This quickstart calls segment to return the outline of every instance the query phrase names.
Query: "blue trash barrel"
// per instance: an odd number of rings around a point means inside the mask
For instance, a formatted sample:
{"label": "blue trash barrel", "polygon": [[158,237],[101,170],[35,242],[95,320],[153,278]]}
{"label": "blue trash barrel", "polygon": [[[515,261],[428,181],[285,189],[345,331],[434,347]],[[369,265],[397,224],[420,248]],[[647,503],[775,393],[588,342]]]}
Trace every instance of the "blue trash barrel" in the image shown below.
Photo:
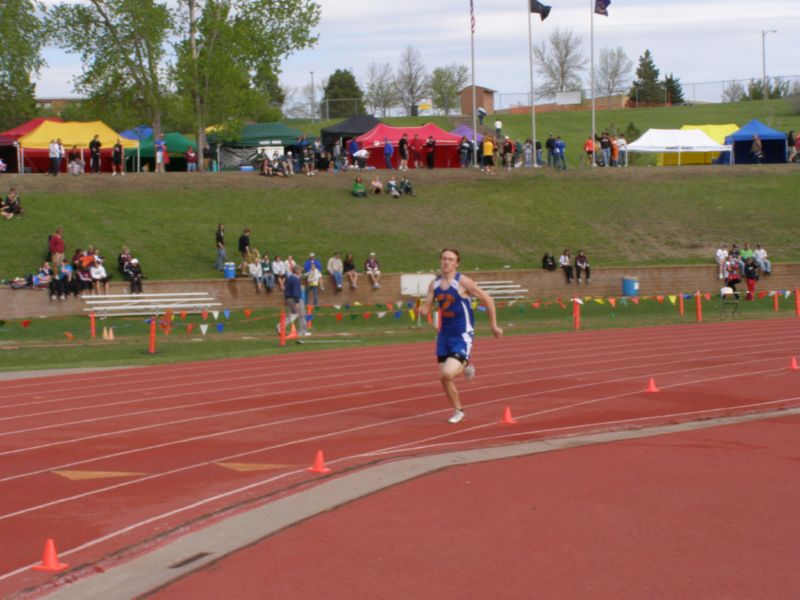
{"label": "blue trash barrel", "polygon": [[236,276],[236,266],[234,262],[224,262],[224,279],[234,279]]}
{"label": "blue trash barrel", "polygon": [[639,296],[639,282],[638,278],[632,277],[622,277],[622,296]]}

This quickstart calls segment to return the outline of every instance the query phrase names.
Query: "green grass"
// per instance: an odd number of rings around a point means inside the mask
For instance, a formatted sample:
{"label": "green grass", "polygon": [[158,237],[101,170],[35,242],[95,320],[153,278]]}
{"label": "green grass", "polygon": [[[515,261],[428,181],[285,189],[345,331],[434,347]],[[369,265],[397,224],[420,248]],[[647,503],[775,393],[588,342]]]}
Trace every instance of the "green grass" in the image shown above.
{"label": "green grass", "polygon": [[[157,351],[154,355],[148,354],[149,326],[143,318],[116,318],[96,321],[98,339],[92,340],[89,334],[89,318],[32,319],[27,329],[18,320],[0,325],[0,371],[86,367],[116,367],[181,362],[360,346],[420,342],[420,352],[432,353],[435,330],[428,324],[419,325],[408,315],[408,306],[403,306],[398,319],[395,306],[390,310],[385,306],[322,307],[316,314],[309,343],[300,345],[290,340],[283,349],[279,345],[274,326],[278,319],[278,310],[255,309],[248,319],[241,310],[231,312],[227,320],[221,313],[218,321],[208,316],[209,329],[205,337],[200,333],[201,315],[189,315],[184,322],[176,315],[169,335],[165,335],[162,327],[158,328]],[[582,308],[582,330],[674,324],[696,326],[693,299],[686,300],[684,317],[678,314],[677,306],[666,297],[661,304],[654,299],[642,299],[638,304],[618,299],[616,307],[587,297]],[[503,304],[498,308],[498,322],[508,335],[572,331],[572,306],[566,301],[563,308],[553,299],[536,309],[529,303]],[[772,299],[768,297],[754,302],[741,302],[738,320],[788,317],[793,307],[793,298],[780,300],[780,312],[773,313]],[[703,302],[704,322],[721,321],[718,299]],[[487,318],[484,312],[476,311],[478,336],[488,335]],[[113,327],[116,340],[109,342],[100,340],[102,327]],[[218,323],[224,324],[222,333],[215,330]],[[187,333],[187,324],[193,324],[193,332]],[[67,341],[66,331],[75,338]],[[342,313],[342,320],[337,320],[336,313]]]}
{"label": "green grass", "polygon": [[[210,174],[186,184],[190,176],[175,175],[180,185],[137,191],[138,181],[128,176],[125,188],[115,189],[106,180],[92,180],[107,187],[89,192],[36,192],[21,186],[53,181],[22,176],[20,183],[27,213],[23,218],[1,223],[0,278],[7,279],[33,272],[44,255],[47,235],[62,224],[69,252],[92,243],[113,260],[123,244],[130,246],[150,279],[191,279],[215,277],[213,237],[217,222],[226,222],[229,255],[235,259],[237,238],[245,226],[253,228],[252,243],[262,251],[303,258],[312,250],[325,259],[335,250],[352,253],[361,261],[370,250],[378,253],[386,272],[418,272],[437,268],[436,253],[446,244],[464,250],[464,269],[535,268],[545,248],[558,253],[564,247],[585,247],[595,266],[709,263],[718,242],[762,242],[776,261],[800,261],[800,212],[795,208],[800,169],[776,166],[770,169],[709,167],[678,169],[647,168],[579,173],[522,173],[489,178],[477,172],[410,173],[418,188],[418,197],[394,201],[383,198],[353,199],[348,192],[351,177],[331,175],[291,182],[268,181],[251,174]],[[66,188],[79,182],[61,177],[58,184]],[[156,175],[139,175],[152,183]]]}

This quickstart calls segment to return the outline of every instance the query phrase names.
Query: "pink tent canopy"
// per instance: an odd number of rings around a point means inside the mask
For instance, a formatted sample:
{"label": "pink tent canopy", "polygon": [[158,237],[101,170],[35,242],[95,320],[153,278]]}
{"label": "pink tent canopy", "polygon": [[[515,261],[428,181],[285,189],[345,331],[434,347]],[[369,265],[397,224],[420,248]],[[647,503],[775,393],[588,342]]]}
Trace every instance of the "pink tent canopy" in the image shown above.
{"label": "pink tent canopy", "polygon": [[422,126],[414,127],[397,127],[381,124],[355,139],[360,147],[370,151],[368,165],[380,168],[385,167],[384,155],[383,151],[386,139],[390,141],[394,148],[393,165],[399,165],[398,147],[401,137],[406,133],[412,150],[412,156],[409,166],[413,164],[413,151],[415,135],[421,150],[419,161],[425,163],[427,152],[425,144],[430,135],[437,142],[434,154],[434,164],[436,168],[455,168],[460,167],[458,152],[458,148],[461,138],[444,130],[431,122]]}
{"label": "pink tent canopy", "polygon": [[[46,121],[50,121],[63,122],[62,119],[54,117],[38,117],[24,123],[10,130],[0,133],[0,157],[4,159],[8,166],[10,172],[20,172],[18,148],[13,147],[15,142],[40,126]],[[49,161],[46,149],[44,152],[37,152],[44,158],[35,170],[41,170],[42,167],[46,171],[49,165]],[[32,155],[27,158],[31,159]]]}

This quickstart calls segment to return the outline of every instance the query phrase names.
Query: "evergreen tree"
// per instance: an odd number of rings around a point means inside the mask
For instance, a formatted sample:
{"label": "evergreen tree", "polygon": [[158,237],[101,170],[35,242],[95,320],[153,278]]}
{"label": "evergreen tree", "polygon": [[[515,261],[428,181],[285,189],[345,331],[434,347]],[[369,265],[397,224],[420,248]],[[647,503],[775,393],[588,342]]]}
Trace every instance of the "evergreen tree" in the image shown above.
{"label": "evergreen tree", "polygon": [[322,101],[323,114],[329,118],[340,118],[364,113],[363,93],[359,86],[353,73],[345,69],[337,69],[329,78],[324,88],[324,93]]}
{"label": "evergreen tree", "polygon": [[639,64],[636,71],[636,79],[633,84],[629,93],[630,98],[630,102],[638,104],[664,104],[665,92],[663,83],[659,81],[659,71],[654,62],[652,55],[648,48],[639,60]]}
{"label": "evergreen tree", "polygon": [[666,87],[667,101],[672,105],[678,105],[685,104],[685,100],[683,93],[682,86],[679,79],[673,76],[675,75],[671,73],[665,77],[664,83],[665,89]]}

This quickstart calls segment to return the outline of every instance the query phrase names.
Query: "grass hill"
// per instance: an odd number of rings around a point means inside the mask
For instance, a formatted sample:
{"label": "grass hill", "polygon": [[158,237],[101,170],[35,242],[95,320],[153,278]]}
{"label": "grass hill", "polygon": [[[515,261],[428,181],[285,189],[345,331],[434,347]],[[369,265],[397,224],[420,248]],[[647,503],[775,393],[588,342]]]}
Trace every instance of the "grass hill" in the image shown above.
{"label": "grass hill", "polygon": [[585,248],[595,266],[709,263],[719,242],[762,242],[776,261],[800,261],[800,213],[797,209],[800,169],[795,165],[762,166],[602,169],[575,169],[564,172],[518,170],[489,177],[475,170],[410,171],[410,176],[418,190],[417,197],[392,200],[385,197],[356,199],[348,194],[352,176],[328,174],[284,180],[267,179],[251,173],[173,174],[130,174],[125,177],[93,176],[52,178],[42,175],[8,176],[3,182],[19,187],[26,213],[23,218],[1,223],[0,279],[33,273],[45,251],[47,236],[58,224],[64,227],[69,252],[92,243],[107,257],[115,257],[123,244],[130,246],[150,278],[186,279],[214,277],[214,232],[218,221],[227,224],[229,256],[237,258],[236,241],[244,226],[253,228],[253,245],[263,251],[304,258],[310,250],[325,258],[333,251],[353,252],[359,261],[374,249],[388,272],[436,269],[436,255],[443,245],[462,248],[465,268],[537,267],[545,249],[558,253],[565,247]]}

